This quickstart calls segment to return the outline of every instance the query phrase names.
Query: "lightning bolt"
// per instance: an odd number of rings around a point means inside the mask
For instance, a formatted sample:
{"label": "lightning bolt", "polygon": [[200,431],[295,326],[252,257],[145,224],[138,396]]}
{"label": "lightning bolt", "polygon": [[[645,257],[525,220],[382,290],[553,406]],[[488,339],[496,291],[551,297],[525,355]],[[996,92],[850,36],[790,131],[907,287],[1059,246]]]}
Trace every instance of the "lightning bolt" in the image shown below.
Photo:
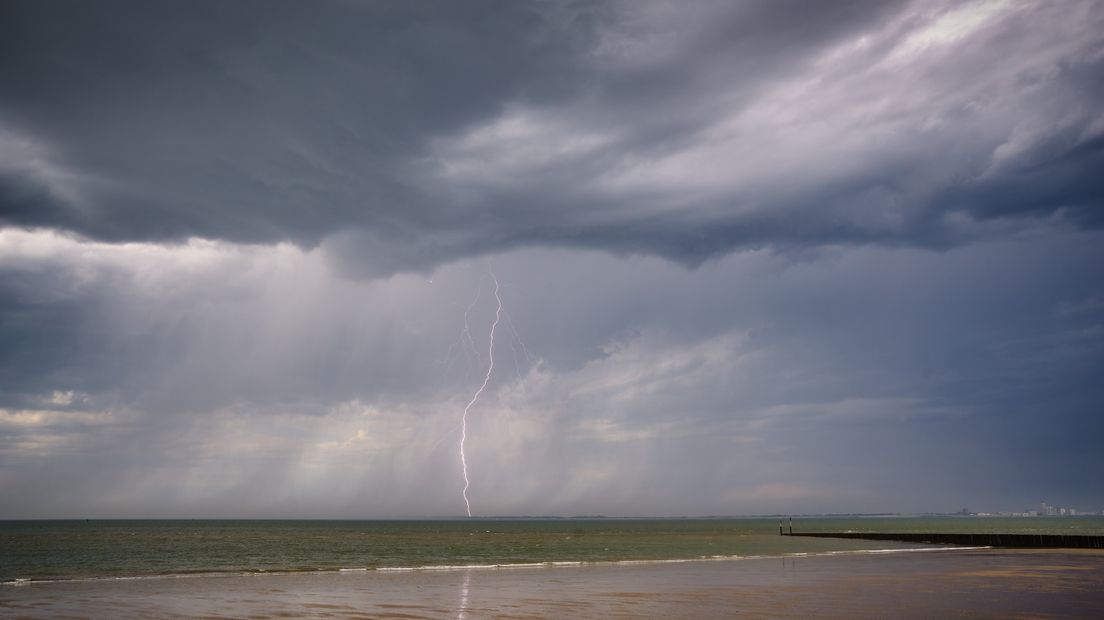
{"label": "lightning bolt", "polygon": [[[474,340],[471,335],[469,317],[472,310],[479,302],[482,292],[482,281],[480,281],[475,297],[465,310],[463,325],[458,340],[450,346],[444,360],[440,362],[445,366],[444,373],[447,376],[457,358],[454,354],[455,349],[460,349],[467,364],[467,372],[470,372],[473,356],[477,362],[480,354],[476,351]],[[469,375],[465,374],[465,379]]]}
{"label": "lightning bolt", "polygon": [[493,374],[494,368],[494,346],[495,332],[498,326],[502,310],[502,303],[499,293],[499,283],[493,272],[489,272],[494,284],[494,294],[497,304],[495,318],[490,331],[488,353],[488,368],[482,384],[474,394],[463,411],[461,422],[461,438],[459,451],[464,481],[463,496],[468,517],[472,517],[470,502],[467,494],[470,484],[464,448],[467,436],[467,415],[487,386]]}
{"label": "lightning bolt", "polygon": [[509,312],[504,309],[503,313],[505,320],[506,327],[508,327],[512,335],[512,339],[510,342],[513,355],[515,368],[517,375],[519,381],[523,381],[524,377],[520,369],[520,365],[517,354],[517,348],[520,347],[525,357],[527,368],[532,368],[539,360],[531,354],[515,328]]}

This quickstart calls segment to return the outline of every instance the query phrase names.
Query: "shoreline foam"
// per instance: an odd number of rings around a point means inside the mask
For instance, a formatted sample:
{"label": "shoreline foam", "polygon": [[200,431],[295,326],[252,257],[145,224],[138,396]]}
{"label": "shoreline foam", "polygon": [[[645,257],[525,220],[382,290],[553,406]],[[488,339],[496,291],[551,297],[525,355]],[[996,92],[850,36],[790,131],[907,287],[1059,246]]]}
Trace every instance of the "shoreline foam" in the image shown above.
{"label": "shoreline foam", "polygon": [[449,572],[616,566],[633,566],[780,559],[799,559],[817,557],[860,555],[881,555],[902,553],[981,550],[991,547],[972,547],[941,546],[935,547],[840,550],[816,552],[797,552],[767,555],[724,555],[690,558],[647,559],[633,560],[598,560],[594,561],[566,560],[540,562],[386,567],[345,567],[318,569],[238,570],[115,576],[94,576],[63,578],[17,578],[0,581],[0,586],[23,586],[43,584],[90,582],[105,582],[233,577],[246,577],[341,574],[346,573],[394,573]]}

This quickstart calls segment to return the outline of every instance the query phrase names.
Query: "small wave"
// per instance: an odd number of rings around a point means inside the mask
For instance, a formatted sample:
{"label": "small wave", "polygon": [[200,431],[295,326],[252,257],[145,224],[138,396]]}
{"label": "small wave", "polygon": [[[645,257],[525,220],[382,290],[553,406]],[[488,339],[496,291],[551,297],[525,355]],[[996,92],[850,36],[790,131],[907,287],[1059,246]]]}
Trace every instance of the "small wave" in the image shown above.
{"label": "small wave", "polygon": [[273,574],[280,573],[260,573],[254,572],[228,571],[226,572],[202,572],[163,574],[112,576],[68,577],[46,578],[18,578],[0,581],[0,585],[13,586],[59,583],[134,581],[203,578]]}
{"label": "small wave", "polygon": [[672,558],[670,559],[654,559],[632,560],[623,560],[611,562],[612,564],[623,565],[637,565],[660,564],[670,564],[694,562],[707,561],[709,558]]}
{"label": "small wave", "polygon": [[425,571],[444,571],[467,570],[507,569],[526,568],[541,568],[551,566],[551,562],[538,562],[534,563],[508,563],[486,564],[450,565],[434,565],[402,567],[378,567],[373,570],[379,572],[402,572]]}
{"label": "small wave", "polygon": [[829,551],[817,553],[812,555],[822,555],[826,556],[847,555],[888,554],[923,552],[955,551],[991,549],[989,546],[940,546],[938,547],[902,548],[868,549],[862,550],[849,550]]}
{"label": "small wave", "polygon": [[566,568],[593,566],[631,566],[774,559],[807,558],[829,556],[894,554],[901,553],[978,550],[992,548],[987,546],[940,546],[913,548],[892,548],[789,553],[777,555],[716,555],[687,558],[636,559],[628,560],[560,560],[539,562],[410,566],[280,569],[237,570],[218,572],[199,572],[147,575],[77,577],[69,578],[16,578],[0,581],[0,585],[11,586],[24,586],[38,584],[80,582],[98,582],[205,578],[250,577],[272,577],[300,574],[383,573],[432,572],[486,570]]}

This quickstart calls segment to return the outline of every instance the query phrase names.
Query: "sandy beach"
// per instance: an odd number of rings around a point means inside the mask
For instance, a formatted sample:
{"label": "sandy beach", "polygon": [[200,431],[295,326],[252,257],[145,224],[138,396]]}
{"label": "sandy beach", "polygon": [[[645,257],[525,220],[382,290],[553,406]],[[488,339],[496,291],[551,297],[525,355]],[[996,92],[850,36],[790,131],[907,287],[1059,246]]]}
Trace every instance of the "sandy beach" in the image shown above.
{"label": "sandy beach", "polygon": [[978,549],[639,564],[403,571],[366,571],[248,576],[205,576],[125,580],[101,580],[8,585],[0,589],[0,613],[11,618],[560,618],[661,618],[794,617],[845,618],[865,617],[1084,618],[1104,616],[1104,553],[1091,551]]}

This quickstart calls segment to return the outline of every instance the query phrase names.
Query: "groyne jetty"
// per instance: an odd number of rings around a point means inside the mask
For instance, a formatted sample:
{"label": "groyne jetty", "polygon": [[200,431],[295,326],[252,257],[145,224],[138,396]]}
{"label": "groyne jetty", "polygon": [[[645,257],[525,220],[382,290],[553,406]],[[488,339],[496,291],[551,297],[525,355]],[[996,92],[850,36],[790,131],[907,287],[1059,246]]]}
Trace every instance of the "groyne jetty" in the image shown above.
{"label": "groyne jetty", "polygon": [[1080,535],[1020,534],[993,534],[979,533],[965,534],[943,533],[877,533],[855,532],[807,532],[795,533],[791,531],[782,535],[799,537],[838,538],[890,541],[926,544],[942,544],[1013,548],[1061,548],[1104,549],[1104,536]]}

